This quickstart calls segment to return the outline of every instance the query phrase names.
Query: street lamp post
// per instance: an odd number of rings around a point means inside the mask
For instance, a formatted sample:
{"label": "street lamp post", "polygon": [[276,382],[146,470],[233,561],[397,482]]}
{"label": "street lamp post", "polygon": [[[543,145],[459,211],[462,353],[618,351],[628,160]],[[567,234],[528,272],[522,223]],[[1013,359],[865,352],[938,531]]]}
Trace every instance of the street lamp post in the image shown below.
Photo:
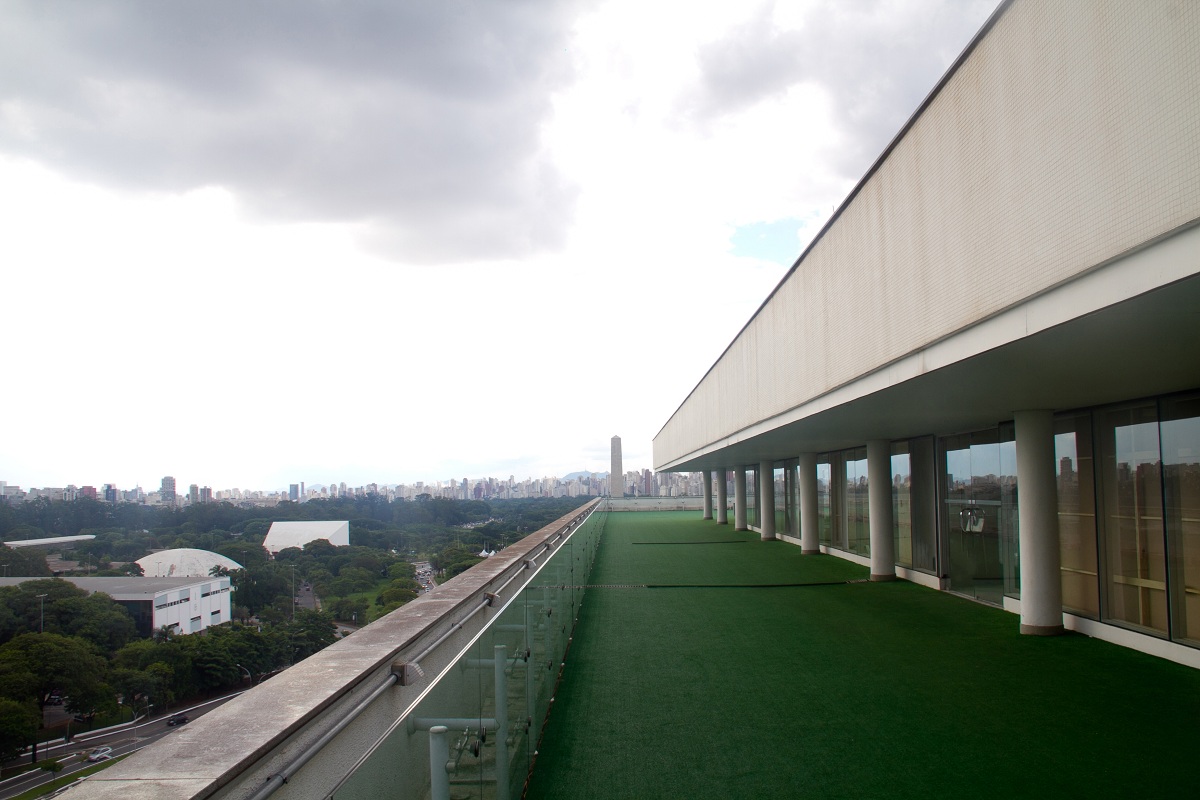
{"label": "street lamp post", "polygon": [[40,633],[44,633],[44,600],[47,596],[47,594],[40,594],[36,596],[40,602]]}
{"label": "street lamp post", "polygon": [[295,607],[297,604],[297,598],[295,592],[295,565],[291,564],[291,591],[293,599],[291,618],[294,623],[295,616]]}

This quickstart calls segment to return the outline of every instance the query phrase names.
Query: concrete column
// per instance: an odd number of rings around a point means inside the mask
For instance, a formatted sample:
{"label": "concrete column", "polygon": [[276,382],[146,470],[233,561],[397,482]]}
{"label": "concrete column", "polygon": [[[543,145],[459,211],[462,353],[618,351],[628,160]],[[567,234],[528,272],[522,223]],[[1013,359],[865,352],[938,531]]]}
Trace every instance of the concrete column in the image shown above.
{"label": "concrete column", "polygon": [[761,540],[776,540],[774,482],[773,463],[768,461],[760,462],[758,479],[756,483],[758,490],[758,503]]}
{"label": "concrete column", "polygon": [[718,479],[717,494],[717,502],[716,517],[718,524],[728,524],[728,496],[727,483],[728,473],[726,469],[722,469],[717,472]]}
{"label": "concrete column", "polygon": [[703,519],[708,520],[713,519],[712,472],[709,470],[702,471],[703,491]]}
{"label": "concrete column", "polygon": [[816,465],[816,454],[812,453],[800,454],[798,469],[799,478],[800,532],[802,554],[820,554],[818,520],[818,499]]}
{"label": "concrete column", "polygon": [[735,467],[733,471],[734,472],[735,504],[735,530],[747,530],[746,481],[745,471],[743,467]]}
{"label": "concrete column", "polygon": [[871,574],[871,581],[889,581],[896,579],[894,545],[892,484],[890,440],[872,440],[867,442],[867,459],[869,502],[869,523]]}
{"label": "concrete column", "polygon": [[1063,632],[1060,556],[1053,437],[1053,416],[1049,410],[1028,410],[1015,413],[1017,476],[1019,496],[1018,508],[1021,597],[1021,634],[1055,635]]}

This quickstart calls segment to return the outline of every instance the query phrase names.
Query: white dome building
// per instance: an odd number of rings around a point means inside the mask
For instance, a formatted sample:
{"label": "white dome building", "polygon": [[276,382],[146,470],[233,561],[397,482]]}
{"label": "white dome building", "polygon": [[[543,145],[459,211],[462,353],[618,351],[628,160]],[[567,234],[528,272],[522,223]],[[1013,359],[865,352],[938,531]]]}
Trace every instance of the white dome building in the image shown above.
{"label": "white dome building", "polygon": [[208,577],[215,566],[223,567],[230,570],[240,570],[244,566],[229,558],[211,551],[189,548],[178,548],[153,553],[135,561],[141,566],[146,577]]}

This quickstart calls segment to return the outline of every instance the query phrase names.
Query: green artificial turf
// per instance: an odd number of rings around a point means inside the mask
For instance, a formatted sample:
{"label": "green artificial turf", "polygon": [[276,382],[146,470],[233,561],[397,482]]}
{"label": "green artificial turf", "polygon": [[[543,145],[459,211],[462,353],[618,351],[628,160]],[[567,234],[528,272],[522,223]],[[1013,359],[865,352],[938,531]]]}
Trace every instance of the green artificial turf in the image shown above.
{"label": "green artificial turf", "polygon": [[1077,635],[1047,638],[1019,636],[1017,615],[904,582],[868,583],[865,568],[828,556],[801,556],[798,548],[699,520],[694,513],[612,513],[608,522],[567,663],[527,795],[531,798],[881,797],[1194,796],[1200,786],[1193,736],[1200,721],[1200,671]]}

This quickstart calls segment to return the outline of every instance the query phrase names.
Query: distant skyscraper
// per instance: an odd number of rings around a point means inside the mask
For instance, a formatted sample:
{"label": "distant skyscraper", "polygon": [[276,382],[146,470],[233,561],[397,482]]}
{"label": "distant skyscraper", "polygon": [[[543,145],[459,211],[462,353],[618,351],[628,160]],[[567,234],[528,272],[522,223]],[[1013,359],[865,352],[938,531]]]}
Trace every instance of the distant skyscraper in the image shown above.
{"label": "distant skyscraper", "polygon": [[195,504],[199,502],[199,488],[197,484],[191,484],[189,488],[188,499],[189,503]]}
{"label": "distant skyscraper", "polygon": [[298,501],[300,497],[300,484],[290,484],[289,489],[289,499],[294,502]]}
{"label": "distant skyscraper", "polygon": [[170,476],[166,476],[162,478],[160,490],[160,496],[162,504],[174,505],[176,500],[176,482],[174,477]]}
{"label": "distant skyscraper", "polygon": [[609,483],[610,485],[610,495],[614,497],[622,497],[624,493],[624,485],[621,444],[621,440],[619,436],[613,436],[611,440],[611,462]]}
{"label": "distant skyscraper", "polygon": [[118,501],[118,492],[117,487],[113,484],[104,484],[103,487],[105,502],[115,505]]}

